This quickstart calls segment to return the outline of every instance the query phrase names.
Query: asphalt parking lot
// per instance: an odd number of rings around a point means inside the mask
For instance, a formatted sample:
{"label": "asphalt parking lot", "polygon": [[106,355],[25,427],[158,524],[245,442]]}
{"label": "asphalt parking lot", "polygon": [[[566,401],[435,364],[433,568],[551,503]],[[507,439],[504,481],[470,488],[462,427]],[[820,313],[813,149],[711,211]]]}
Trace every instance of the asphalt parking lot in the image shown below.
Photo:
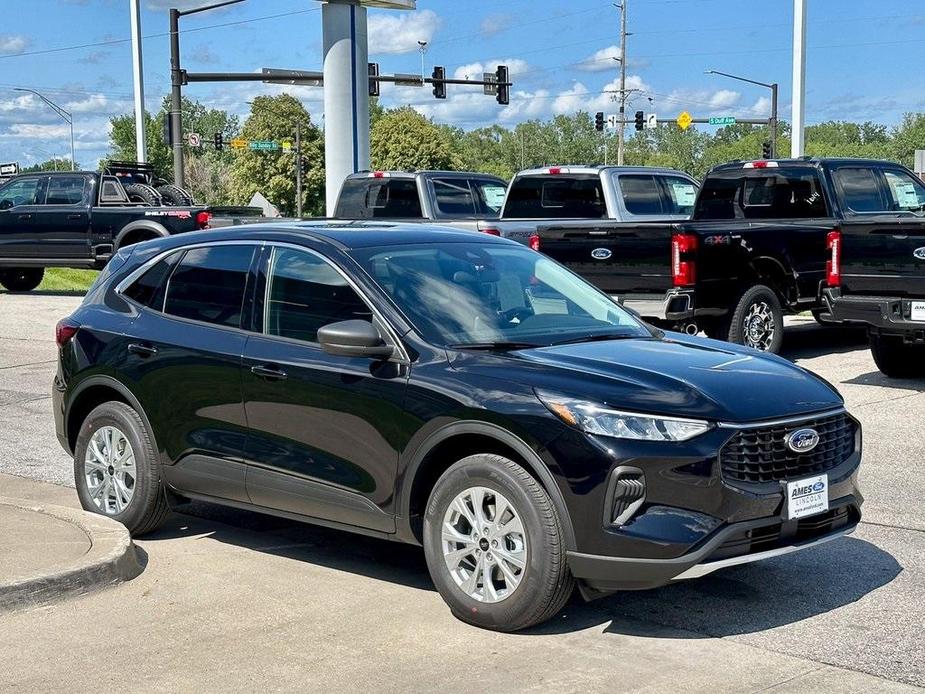
{"label": "asphalt parking lot", "polygon": [[[797,321],[787,329],[785,355],[835,383],[864,427],[865,453],[861,477],[865,517],[856,534],[813,550],[725,571],[693,581],[643,593],[623,593],[587,605],[576,601],[547,625],[514,636],[484,632],[454,621],[431,585],[421,550],[244,512],[193,504],[155,535],[138,542],[147,569],[127,584],[49,607],[0,615],[0,688],[19,691],[88,690],[111,685],[130,690],[201,691],[364,689],[411,692],[474,687],[484,691],[764,691],[904,691],[907,685],[925,686],[925,509],[924,381],[888,381],[875,369],[862,333]],[[54,323],[79,304],[79,296],[0,294],[0,495],[40,495],[57,503],[75,505],[70,462],[54,437],[49,390],[55,367]],[[40,486],[17,477],[59,485]]]}

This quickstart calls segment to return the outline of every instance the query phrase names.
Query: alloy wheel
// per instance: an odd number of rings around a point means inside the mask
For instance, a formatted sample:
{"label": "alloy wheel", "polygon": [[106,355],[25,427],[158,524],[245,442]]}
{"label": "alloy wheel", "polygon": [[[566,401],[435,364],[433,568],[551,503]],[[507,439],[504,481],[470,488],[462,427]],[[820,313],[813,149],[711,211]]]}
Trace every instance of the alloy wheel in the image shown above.
{"label": "alloy wheel", "polygon": [[758,301],[751,305],[743,320],[744,345],[763,351],[768,351],[775,337],[775,323],[773,310],[766,301]]}
{"label": "alloy wheel", "polygon": [[496,491],[485,487],[472,487],[458,494],[448,507],[443,520],[441,545],[446,565],[454,581],[465,594],[479,602],[496,603],[508,598],[519,586],[526,570],[528,549],[523,523],[515,508],[508,499]]}
{"label": "alloy wheel", "polygon": [[137,477],[135,455],[131,445],[124,433],[116,427],[104,426],[93,433],[88,445],[84,462],[84,472],[89,496],[95,506],[103,513],[109,515],[121,514],[131,503],[136,487]]}

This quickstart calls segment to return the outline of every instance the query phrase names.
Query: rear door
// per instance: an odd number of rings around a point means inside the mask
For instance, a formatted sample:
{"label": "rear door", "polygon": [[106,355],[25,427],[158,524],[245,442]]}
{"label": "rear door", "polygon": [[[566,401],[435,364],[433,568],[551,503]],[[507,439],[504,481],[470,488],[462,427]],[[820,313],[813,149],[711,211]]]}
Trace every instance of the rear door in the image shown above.
{"label": "rear door", "polygon": [[39,200],[43,198],[47,176],[20,176],[0,188],[0,258],[33,257],[42,257],[42,253],[36,246],[34,225],[39,206]]}
{"label": "rear door", "polygon": [[90,240],[89,236],[91,200],[95,198],[96,192],[92,184],[93,179],[89,176],[76,174],[49,176],[42,199],[33,221],[33,230],[36,242],[40,244],[45,257],[68,259],[88,257],[90,252]]}
{"label": "rear door", "polygon": [[613,179],[619,218],[626,221],[686,220],[692,214],[698,186],[694,181],[682,176],[655,172],[649,173],[622,173],[618,170],[613,173]]}

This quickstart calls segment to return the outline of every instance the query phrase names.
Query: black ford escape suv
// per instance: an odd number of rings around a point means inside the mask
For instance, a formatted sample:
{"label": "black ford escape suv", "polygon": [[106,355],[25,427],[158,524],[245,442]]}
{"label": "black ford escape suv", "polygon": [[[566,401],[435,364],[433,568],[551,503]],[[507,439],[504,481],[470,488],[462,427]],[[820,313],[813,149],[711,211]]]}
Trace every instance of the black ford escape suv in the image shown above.
{"label": "black ford escape suv", "polygon": [[861,499],[855,480],[861,455],[861,429],[831,385],[782,359],[726,343],[658,332],[551,259],[513,242],[465,232],[399,225],[318,223],[253,227],[175,237],[133,246],[115,255],[78,310],[56,328],[60,355],[53,406],[60,442],[74,456],[76,485],[83,508],[114,517],[137,535],[156,528],[174,499],[202,499],[422,545],[433,580],[455,615],[492,630],[516,630],[544,621],[563,607],[577,582],[585,598],[625,589],[643,589],[802,548],[846,534],[859,523]]}

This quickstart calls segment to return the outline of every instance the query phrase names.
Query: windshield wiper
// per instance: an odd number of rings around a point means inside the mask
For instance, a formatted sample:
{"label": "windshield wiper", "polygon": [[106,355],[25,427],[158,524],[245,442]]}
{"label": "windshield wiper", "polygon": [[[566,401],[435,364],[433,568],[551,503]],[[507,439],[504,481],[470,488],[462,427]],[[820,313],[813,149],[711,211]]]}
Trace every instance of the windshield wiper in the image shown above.
{"label": "windshield wiper", "polygon": [[555,346],[591,342],[617,340],[644,337],[636,334],[618,333],[606,333],[604,334],[587,335],[560,341],[554,342],[549,346]]}
{"label": "windshield wiper", "polygon": [[452,349],[485,350],[509,350],[539,347],[542,346],[534,343],[510,341],[486,341],[482,342],[460,343],[451,344],[446,346]]}

